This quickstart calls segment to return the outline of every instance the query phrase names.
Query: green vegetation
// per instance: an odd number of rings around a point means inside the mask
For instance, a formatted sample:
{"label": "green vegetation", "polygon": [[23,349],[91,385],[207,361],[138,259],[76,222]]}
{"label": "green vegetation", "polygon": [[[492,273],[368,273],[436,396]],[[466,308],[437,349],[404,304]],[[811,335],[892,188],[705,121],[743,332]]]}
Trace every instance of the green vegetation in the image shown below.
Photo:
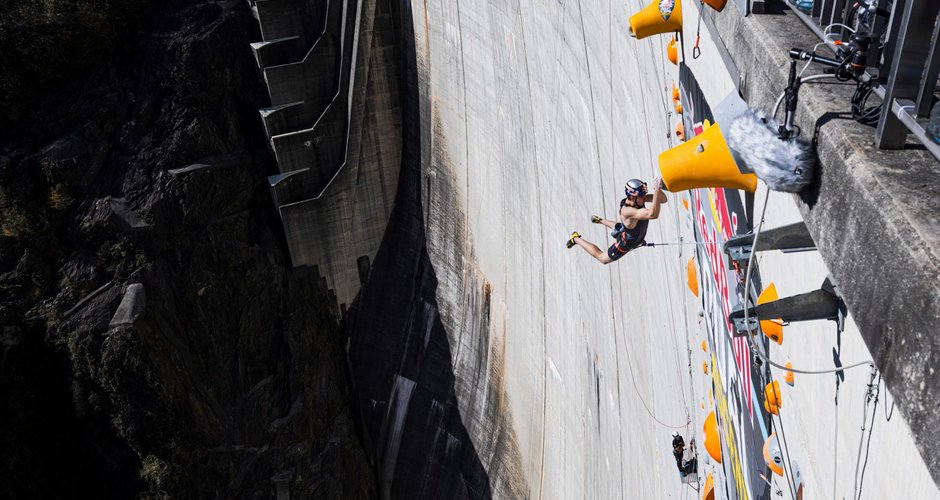
{"label": "green vegetation", "polygon": [[62,184],[58,184],[51,189],[48,199],[50,208],[54,210],[63,210],[69,207],[73,201],[73,199],[68,193],[66,188]]}

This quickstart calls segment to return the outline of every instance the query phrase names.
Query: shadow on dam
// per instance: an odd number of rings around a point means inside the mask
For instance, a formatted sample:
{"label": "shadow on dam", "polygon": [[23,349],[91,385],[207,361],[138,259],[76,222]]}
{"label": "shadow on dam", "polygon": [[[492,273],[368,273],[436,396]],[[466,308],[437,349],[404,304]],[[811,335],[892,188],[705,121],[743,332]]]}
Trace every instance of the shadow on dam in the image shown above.
{"label": "shadow on dam", "polygon": [[[438,309],[436,294],[439,283],[429,256],[422,212],[421,183],[421,139],[422,129],[419,90],[410,7],[399,13],[402,35],[399,56],[402,72],[402,121],[401,168],[395,204],[380,247],[372,264],[361,263],[362,289],[344,318],[351,390],[362,439],[374,462],[380,498],[453,498],[488,499],[493,496],[490,478],[463,422],[458,405],[451,349]],[[488,307],[488,297],[484,297],[484,314]],[[497,449],[503,439],[494,439]]]}

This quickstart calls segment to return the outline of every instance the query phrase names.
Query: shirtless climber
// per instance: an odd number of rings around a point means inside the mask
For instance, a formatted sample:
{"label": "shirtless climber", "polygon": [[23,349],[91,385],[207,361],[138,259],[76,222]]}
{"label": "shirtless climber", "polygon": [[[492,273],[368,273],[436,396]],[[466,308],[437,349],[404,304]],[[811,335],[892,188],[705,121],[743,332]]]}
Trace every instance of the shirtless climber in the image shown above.
{"label": "shirtless climber", "polygon": [[[590,242],[583,239],[578,232],[573,232],[567,243],[568,248],[578,245],[603,264],[607,264],[617,260],[630,251],[645,244],[645,237],[649,221],[659,218],[661,204],[666,203],[667,199],[663,192],[661,179],[658,177],[653,180],[653,193],[648,195],[647,184],[637,179],[630,179],[625,186],[625,198],[621,200],[619,213],[620,223],[592,215],[592,222],[602,224],[613,230],[611,234],[616,241],[608,248],[606,253]],[[648,202],[651,206],[645,207]]]}

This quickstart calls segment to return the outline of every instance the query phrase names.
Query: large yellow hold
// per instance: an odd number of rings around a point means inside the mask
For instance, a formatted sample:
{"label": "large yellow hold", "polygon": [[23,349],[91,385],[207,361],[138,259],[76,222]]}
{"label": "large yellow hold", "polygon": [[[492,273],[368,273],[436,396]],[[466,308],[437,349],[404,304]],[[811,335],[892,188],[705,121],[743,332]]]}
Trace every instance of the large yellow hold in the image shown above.
{"label": "large yellow hold", "polygon": [[754,193],[757,186],[757,176],[751,173],[741,173],[721,132],[719,125],[715,124],[706,128],[699,134],[683,143],[661,153],[659,157],[659,164],[663,180],[668,190],[674,192],[705,187],[738,189]]}
{"label": "large yellow hold", "polygon": [[671,0],[653,0],[650,4],[637,13],[632,16],[629,21],[630,29],[630,35],[639,39],[658,34],[679,31],[682,29],[682,15],[681,0],[674,0],[674,5],[670,12],[668,9],[661,9],[661,5],[666,8]]}

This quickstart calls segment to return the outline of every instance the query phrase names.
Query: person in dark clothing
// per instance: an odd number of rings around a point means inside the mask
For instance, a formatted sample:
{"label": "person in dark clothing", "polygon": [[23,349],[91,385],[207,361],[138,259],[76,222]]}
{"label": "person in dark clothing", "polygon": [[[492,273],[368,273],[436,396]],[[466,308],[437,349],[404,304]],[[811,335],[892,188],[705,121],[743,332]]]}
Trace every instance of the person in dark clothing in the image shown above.
{"label": "person in dark clothing", "polygon": [[685,445],[684,440],[681,435],[678,434],[678,432],[673,432],[672,437],[673,435],[672,447],[673,445],[673,454],[678,468],[680,473],[684,473],[685,468],[683,466],[683,458]]}
{"label": "person in dark clothing", "polygon": [[697,468],[697,458],[693,457],[688,460],[684,460],[685,450],[685,445],[684,440],[678,432],[673,432],[672,437],[673,454],[680,474],[684,476],[688,474],[696,472]]}
{"label": "person in dark clothing", "polygon": [[[657,177],[653,182],[653,194],[648,194],[647,184],[637,179],[630,179],[625,186],[625,198],[620,201],[619,217],[621,222],[617,222],[596,216],[592,216],[592,222],[604,225],[613,230],[611,234],[615,240],[606,253],[592,243],[582,238],[578,232],[573,232],[567,243],[568,248],[578,245],[603,264],[614,262],[632,250],[645,244],[645,237],[650,220],[658,219],[661,204],[666,203],[667,199],[663,192],[661,179]],[[647,203],[651,204],[648,208]]]}

